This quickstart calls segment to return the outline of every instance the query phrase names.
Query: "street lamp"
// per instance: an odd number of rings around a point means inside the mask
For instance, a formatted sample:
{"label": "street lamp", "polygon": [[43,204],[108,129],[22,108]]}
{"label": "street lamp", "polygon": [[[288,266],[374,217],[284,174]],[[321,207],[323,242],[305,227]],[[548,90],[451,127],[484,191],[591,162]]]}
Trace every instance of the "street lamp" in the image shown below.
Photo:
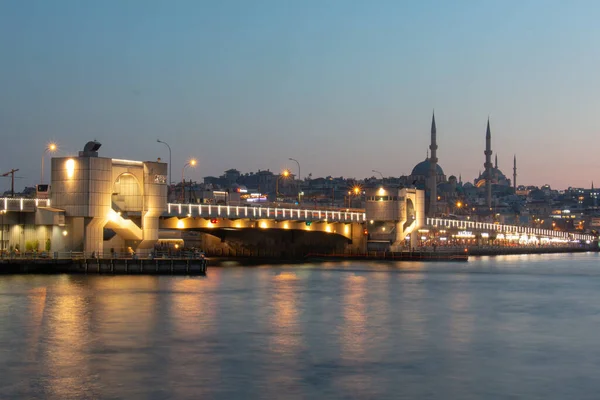
{"label": "street lamp", "polygon": [[[362,190],[362,188],[358,185],[354,185],[356,186],[353,186],[351,191],[349,191],[349,195],[354,195],[354,197],[358,197],[360,194]],[[349,199],[349,207],[351,207],[351,202]]]}
{"label": "street lamp", "polygon": [[300,164],[297,160],[293,158],[289,158],[290,161],[293,161],[297,163],[298,169],[298,182],[299,180],[298,187],[298,201],[299,205],[301,201],[300,191],[301,193],[301,186],[300,188],[301,182],[301,173]]}
{"label": "street lamp", "polygon": [[169,181],[168,185],[170,186],[172,183],[171,175],[172,167],[172,163],[171,165],[172,160],[171,155],[171,149],[169,145],[165,142],[158,139],[157,138],[157,142],[160,143],[161,143],[167,146],[169,151],[169,163],[168,167]]}
{"label": "street lamp", "polygon": [[185,168],[188,166],[192,166],[192,167],[196,166],[197,162],[195,158],[194,160],[193,158],[185,164],[182,169],[182,182],[181,180],[182,188],[182,202],[185,201],[185,193],[184,174]]}
{"label": "street lamp", "polygon": [[276,181],[276,199],[277,199],[279,195],[278,184],[279,186],[279,181],[281,178],[285,178],[284,179],[290,176],[290,171],[286,169],[287,170],[282,171],[282,172],[278,177]]}
{"label": "street lamp", "polygon": [[4,254],[4,214],[6,214],[7,210],[3,209],[4,210],[0,210],[1,219],[0,228],[2,232],[1,235],[1,243],[0,258],[3,258]]}
{"label": "street lamp", "polygon": [[45,148],[41,158],[41,175],[40,184],[43,184],[44,180],[44,164],[45,156],[47,152],[53,152],[57,150],[57,145],[54,143],[50,143]]}
{"label": "street lamp", "polygon": [[384,178],[382,173],[376,170],[372,170],[372,172],[377,173],[381,176],[382,182],[384,181]]}

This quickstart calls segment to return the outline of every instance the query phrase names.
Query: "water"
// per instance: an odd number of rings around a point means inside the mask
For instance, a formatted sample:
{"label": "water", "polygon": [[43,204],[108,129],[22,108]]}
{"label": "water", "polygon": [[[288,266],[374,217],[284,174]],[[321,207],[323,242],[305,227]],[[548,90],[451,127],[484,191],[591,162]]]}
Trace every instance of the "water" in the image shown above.
{"label": "water", "polygon": [[0,399],[321,399],[597,399],[600,392],[600,348],[597,337],[600,330],[600,257],[597,253],[572,255],[514,256],[472,259],[467,263],[336,264],[245,268],[211,268],[207,277],[0,276]]}

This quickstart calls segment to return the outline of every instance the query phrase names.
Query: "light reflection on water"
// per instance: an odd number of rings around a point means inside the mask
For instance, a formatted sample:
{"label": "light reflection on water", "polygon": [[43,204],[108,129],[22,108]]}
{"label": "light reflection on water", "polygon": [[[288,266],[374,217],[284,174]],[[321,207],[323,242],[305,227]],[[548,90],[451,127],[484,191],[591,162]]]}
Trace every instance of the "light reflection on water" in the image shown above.
{"label": "light reflection on water", "polygon": [[600,363],[596,334],[600,329],[600,274],[598,254],[476,258],[465,264],[337,264],[247,268],[214,268],[206,278],[131,276],[0,276],[0,398],[90,399],[105,398],[149,399],[182,398],[256,399],[263,398],[419,398],[462,399],[496,398],[595,399],[600,389],[596,376]]}

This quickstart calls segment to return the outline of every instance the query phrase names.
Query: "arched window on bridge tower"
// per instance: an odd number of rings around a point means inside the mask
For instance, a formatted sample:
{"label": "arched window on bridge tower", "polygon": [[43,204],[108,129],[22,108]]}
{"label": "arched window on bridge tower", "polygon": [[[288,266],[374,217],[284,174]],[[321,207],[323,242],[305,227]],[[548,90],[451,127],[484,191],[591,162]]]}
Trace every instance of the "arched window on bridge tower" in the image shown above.
{"label": "arched window on bridge tower", "polygon": [[123,173],[117,177],[113,185],[112,200],[112,208],[116,211],[126,212],[129,211],[141,211],[143,206],[143,195],[137,178],[132,173]]}

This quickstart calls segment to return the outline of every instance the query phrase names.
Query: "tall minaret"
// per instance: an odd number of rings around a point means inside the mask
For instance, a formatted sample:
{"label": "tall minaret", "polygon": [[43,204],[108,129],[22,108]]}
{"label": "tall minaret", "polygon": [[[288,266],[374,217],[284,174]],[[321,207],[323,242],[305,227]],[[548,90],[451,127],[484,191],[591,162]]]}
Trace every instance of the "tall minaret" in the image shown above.
{"label": "tall minaret", "polygon": [[496,153],[495,158],[495,164],[494,168],[497,169],[498,169],[498,158]]}
{"label": "tall minaret", "polygon": [[514,155],[513,172],[513,186],[515,194],[516,194],[517,184],[517,167],[516,158],[516,154]]}
{"label": "tall minaret", "polygon": [[486,202],[488,209],[491,208],[492,202],[492,184],[491,180],[492,176],[492,168],[491,157],[492,153],[491,146],[491,133],[490,128],[489,117],[488,116],[486,135],[486,149],[484,153],[486,157],[486,161],[484,165],[486,172]]}
{"label": "tall minaret", "polygon": [[429,190],[430,194],[429,215],[434,218],[437,207],[437,160],[438,162],[436,151],[437,151],[436,132],[435,116],[433,112],[432,116],[431,131],[431,143],[429,147],[431,151],[430,163]]}

